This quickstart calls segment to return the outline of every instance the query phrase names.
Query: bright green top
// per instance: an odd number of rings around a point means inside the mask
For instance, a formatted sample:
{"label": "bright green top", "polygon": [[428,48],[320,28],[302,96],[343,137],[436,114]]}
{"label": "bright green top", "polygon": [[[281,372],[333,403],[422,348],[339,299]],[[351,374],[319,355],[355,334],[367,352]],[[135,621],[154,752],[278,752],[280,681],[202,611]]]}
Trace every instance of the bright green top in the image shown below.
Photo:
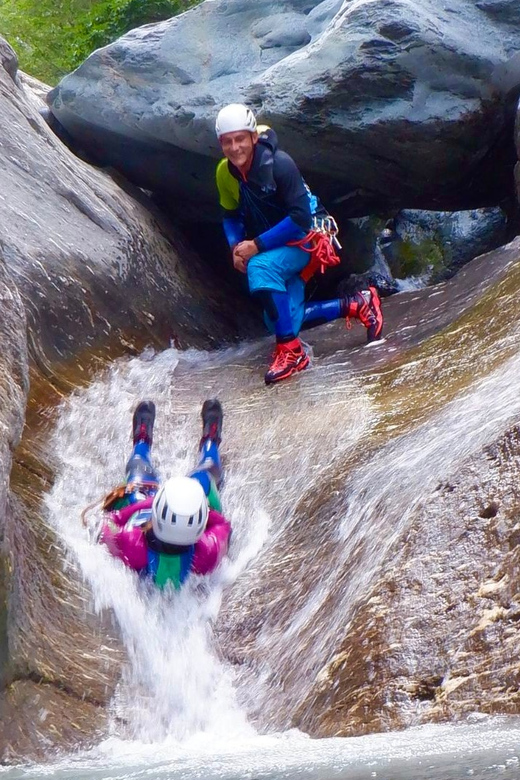
{"label": "bright green top", "polygon": [[226,210],[231,211],[236,210],[239,206],[239,182],[232,175],[229,170],[228,162],[227,158],[223,158],[217,165],[216,174],[216,181],[219,193],[220,205]]}

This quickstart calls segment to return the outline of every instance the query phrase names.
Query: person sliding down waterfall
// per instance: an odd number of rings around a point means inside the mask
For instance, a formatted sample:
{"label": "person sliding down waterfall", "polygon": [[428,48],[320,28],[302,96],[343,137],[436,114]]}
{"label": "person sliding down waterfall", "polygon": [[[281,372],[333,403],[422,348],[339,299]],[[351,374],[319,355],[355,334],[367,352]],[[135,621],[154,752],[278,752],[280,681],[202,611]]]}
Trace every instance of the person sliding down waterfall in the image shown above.
{"label": "person sliding down waterfall", "polygon": [[276,335],[276,351],[265,377],[266,384],[272,384],[285,379],[307,367],[310,362],[298,335],[302,326],[316,325],[342,317],[359,319],[367,329],[367,339],[370,344],[382,338],[383,318],[379,297],[374,286],[339,299],[305,304],[304,293],[305,283],[316,271],[340,261],[333,249],[337,228],[334,221],[309,190],[292,158],[278,148],[276,132],[266,127],[258,128],[254,113],[243,104],[229,104],[219,112],[216,121],[216,131],[224,156],[217,167],[216,178],[223,214],[223,226],[232,254],[234,268],[247,275],[250,293],[261,302],[267,326]]}
{"label": "person sliding down waterfall", "polygon": [[207,574],[214,570],[227,552],[231,528],[230,523],[220,514],[221,508],[218,486],[221,481],[221,464],[219,452],[223,415],[220,401],[216,400],[205,400],[202,409],[203,430],[200,445],[200,461],[195,470],[188,476],[170,478],[160,486],[151,459],[151,450],[156,407],[150,400],[138,403],[133,416],[133,450],[126,466],[125,483],[106,497],[102,506],[108,513],[102,527],[99,540],[107,546],[112,555],[120,559],[129,567],[151,578],[160,589],[170,582],[177,589],[184,583],[190,572]]}

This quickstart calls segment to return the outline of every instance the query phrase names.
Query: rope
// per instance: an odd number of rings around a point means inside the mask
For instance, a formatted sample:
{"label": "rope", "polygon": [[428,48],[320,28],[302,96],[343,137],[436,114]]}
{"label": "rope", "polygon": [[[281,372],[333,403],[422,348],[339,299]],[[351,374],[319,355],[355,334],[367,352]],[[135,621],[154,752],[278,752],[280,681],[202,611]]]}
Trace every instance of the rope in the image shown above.
{"label": "rope", "polygon": [[98,499],[92,503],[87,506],[81,513],[81,517],[82,525],[86,528],[88,524],[87,514],[91,511],[98,506],[101,506],[105,499],[104,495],[102,498]]}
{"label": "rope", "polygon": [[314,226],[305,237],[297,241],[289,242],[288,246],[295,246],[300,248],[311,255],[309,262],[302,271],[300,275],[306,284],[318,271],[323,274],[328,267],[334,266],[340,264],[340,259],[335,250],[335,245],[341,248],[341,246],[336,238],[338,230],[335,220],[331,217],[328,217],[319,221],[315,220]]}
{"label": "rope", "polygon": [[88,523],[87,514],[98,506],[102,506],[103,510],[108,511],[112,508],[116,500],[121,499],[135,490],[142,490],[143,488],[147,490],[157,490],[159,486],[157,482],[149,482],[145,483],[136,482],[119,486],[106,495],[90,504],[81,512],[81,520],[84,527],[87,527]]}

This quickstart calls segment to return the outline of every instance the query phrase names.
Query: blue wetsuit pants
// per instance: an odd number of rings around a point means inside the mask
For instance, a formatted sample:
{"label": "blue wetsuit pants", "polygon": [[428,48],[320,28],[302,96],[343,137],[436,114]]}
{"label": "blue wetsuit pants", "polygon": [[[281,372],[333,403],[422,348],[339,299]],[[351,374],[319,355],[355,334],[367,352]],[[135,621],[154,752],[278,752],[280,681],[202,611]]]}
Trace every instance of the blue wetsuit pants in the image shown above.
{"label": "blue wetsuit pants", "polygon": [[[136,488],[133,503],[142,500],[143,497],[138,487],[142,485],[147,495],[152,495],[157,492],[158,476],[153,466],[151,458],[151,445],[144,441],[138,441],[134,447],[125,468],[125,480],[127,484],[136,483]],[[206,496],[210,495],[213,481],[217,489],[222,480],[222,468],[218,444],[214,440],[207,439],[200,450],[199,462],[196,468],[189,476],[198,480],[204,489]],[[150,483],[150,490],[146,488],[146,483]]]}
{"label": "blue wetsuit pants", "polygon": [[264,319],[269,330],[275,333],[278,339],[287,340],[294,338],[305,325],[309,327],[345,316],[346,312],[345,301],[340,298],[327,301],[305,304],[305,284],[299,275],[309,261],[309,254],[299,247],[284,246],[257,254],[250,259],[247,266],[248,283],[251,294],[259,299],[264,309]]}

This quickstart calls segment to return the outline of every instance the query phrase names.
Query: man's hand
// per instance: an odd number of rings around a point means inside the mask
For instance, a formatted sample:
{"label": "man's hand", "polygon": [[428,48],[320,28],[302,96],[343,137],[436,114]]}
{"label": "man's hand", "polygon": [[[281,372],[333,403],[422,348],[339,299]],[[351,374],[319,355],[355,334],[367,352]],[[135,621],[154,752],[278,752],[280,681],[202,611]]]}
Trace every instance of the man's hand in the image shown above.
{"label": "man's hand", "polygon": [[246,240],[240,242],[235,246],[234,250],[234,254],[238,255],[247,261],[252,257],[258,253],[258,249],[255,242],[252,240]]}
{"label": "man's hand", "polygon": [[242,273],[246,273],[247,269],[247,261],[240,255],[236,253],[236,247],[233,251],[233,256],[232,256],[234,268]]}

